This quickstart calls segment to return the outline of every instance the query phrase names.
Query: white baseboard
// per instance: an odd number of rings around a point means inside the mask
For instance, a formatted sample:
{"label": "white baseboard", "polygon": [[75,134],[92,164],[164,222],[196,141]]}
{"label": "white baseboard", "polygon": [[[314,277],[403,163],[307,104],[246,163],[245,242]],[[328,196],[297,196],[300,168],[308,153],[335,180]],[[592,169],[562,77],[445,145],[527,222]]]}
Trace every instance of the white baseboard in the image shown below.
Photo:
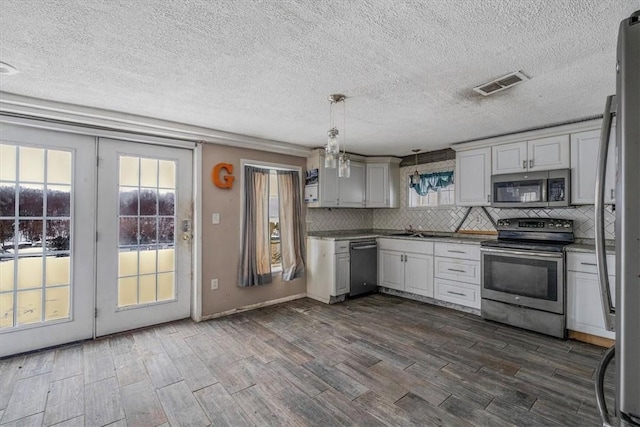
{"label": "white baseboard", "polygon": [[281,303],[299,299],[304,298],[308,295],[305,292],[300,294],[293,295],[277,299],[254,304],[241,307],[234,309],[208,315],[202,316],[201,321],[204,321],[222,317],[234,314],[248,311]]}

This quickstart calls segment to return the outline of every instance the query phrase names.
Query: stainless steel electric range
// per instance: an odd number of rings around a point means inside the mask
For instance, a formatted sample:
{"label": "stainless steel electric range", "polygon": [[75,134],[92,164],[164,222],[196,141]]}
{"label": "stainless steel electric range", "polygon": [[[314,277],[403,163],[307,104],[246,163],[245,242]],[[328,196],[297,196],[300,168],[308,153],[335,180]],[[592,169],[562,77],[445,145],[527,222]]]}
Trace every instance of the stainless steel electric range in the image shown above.
{"label": "stainless steel electric range", "polygon": [[483,318],[562,338],[566,336],[566,307],[565,260],[564,247],[574,241],[573,221],[564,219],[532,218],[499,219],[497,226],[499,239],[481,242],[482,298],[481,310]]}

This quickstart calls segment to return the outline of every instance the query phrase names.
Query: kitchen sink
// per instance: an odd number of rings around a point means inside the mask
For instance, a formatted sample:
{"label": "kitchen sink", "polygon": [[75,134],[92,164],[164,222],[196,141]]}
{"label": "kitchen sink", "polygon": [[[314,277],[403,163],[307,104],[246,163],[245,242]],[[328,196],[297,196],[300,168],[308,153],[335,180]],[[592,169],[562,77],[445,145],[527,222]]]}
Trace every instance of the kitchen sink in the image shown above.
{"label": "kitchen sink", "polygon": [[400,232],[391,234],[391,236],[401,236],[410,237],[429,238],[433,238],[438,237],[436,234],[426,233],[416,231],[414,232]]}

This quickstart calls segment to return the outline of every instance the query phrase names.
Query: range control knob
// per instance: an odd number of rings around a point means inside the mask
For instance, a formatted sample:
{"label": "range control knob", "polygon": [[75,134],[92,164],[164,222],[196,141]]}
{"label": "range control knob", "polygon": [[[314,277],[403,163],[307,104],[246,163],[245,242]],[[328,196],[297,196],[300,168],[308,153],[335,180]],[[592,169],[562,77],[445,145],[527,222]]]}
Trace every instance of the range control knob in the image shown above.
{"label": "range control knob", "polygon": [[572,225],[568,222],[566,222],[563,224],[564,228],[570,228],[571,226]]}

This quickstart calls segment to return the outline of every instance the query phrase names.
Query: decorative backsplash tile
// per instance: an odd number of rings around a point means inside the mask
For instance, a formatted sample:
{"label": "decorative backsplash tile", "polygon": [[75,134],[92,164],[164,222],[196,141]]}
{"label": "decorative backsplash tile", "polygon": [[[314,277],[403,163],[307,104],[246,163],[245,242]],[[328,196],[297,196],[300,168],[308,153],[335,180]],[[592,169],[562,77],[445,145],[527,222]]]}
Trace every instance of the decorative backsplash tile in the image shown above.
{"label": "decorative backsplash tile", "polygon": [[[408,187],[409,177],[415,170],[416,166],[408,166],[400,169],[401,180],[400,209],[307,209],[307,231],[326,231],[360,229],[385,229],[400,230],[410,226],[416,229],[434,231],[453,232],[470,208],[464,207],[408,208]],[[545,218],[550,217],[574,220],[574,235],[578,238],[595,238],[595,217],[593,204],[567,208],[541,209],[501,209],[488,207],[487,210],[494,220],[518,217]],[[496,231],[482,208],[473,207],[460,230]],[[446,171],[455,169],[455,160],[418,165],[417,169],[421,173]],[[615,239],[615,216],[609,205],[605,212],[605,239]]]}
{"label": "decorative backsplash tile", "polygon": [[309,208],[306,215],[307,225],[307,231],[311,232],[344,230],[369,229],[373,228],[373,209],[353,209],[331,208]]}

